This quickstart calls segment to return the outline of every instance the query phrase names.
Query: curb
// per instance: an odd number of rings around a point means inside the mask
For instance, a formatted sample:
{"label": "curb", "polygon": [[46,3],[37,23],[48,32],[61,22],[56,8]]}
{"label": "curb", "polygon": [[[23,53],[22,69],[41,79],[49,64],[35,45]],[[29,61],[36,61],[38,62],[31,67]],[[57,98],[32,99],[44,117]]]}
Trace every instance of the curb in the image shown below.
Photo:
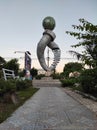
{"label": "curb", "polygon": [[89,94],[87,94],[77,90],[75,90],[73,91],[83,96],[83,98],[93,99],[91,100],[96,101],[97,101],[97,98]]}

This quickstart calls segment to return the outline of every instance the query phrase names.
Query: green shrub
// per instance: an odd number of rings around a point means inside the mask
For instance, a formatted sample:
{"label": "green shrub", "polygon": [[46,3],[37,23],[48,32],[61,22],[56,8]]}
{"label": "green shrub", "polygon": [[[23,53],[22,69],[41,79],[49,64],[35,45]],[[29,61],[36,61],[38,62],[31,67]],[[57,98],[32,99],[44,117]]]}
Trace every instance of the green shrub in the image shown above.
{"label": "green shrub", "polygon": [[24,83],[25,83],[27,88],[32,86],[32,80],[30,80],[26,79],[25,81],[24,79]]}
{"label": "green shrub", "polygon": [[0,80],[0,96],[4,96],[3,95],[6,91],[5,81],[4,80]]}
{"label": "green shrub", "polygon": [[6,80],[0,80],[0,96],[3,96],[4,93],[10,92],[10,93],[16,90],[16,86],[14,82],[9,81],[11,80],[4,81]]}
{"label": "green shrub", "polygon": [[75,83],[75,79],[73,78],[69,78],[67,79],[61,80],[63,88],[64,87],[70,87],[74,85]]}
{"label": "green shrub", "polygon": [[16,89],[17,91],[25,89],[31,86],[32,86],[32,81],[30,80],[25,79],[27,80],[17,80],[16,83]]}
{"label": "green shrub", "polygon": [[37,79],[42,79],[40,78],[44,77],[46,76],[44,74],[40,74],[35,77]]}
{"label": "green shrub", "polygon": [[16,90],[16,86],[14,82],[10,82],[9,80],[7,81],[5,81],[6,91],[7,92],[12,92]]}
{"label": "green shrub", "polygon": [[88,93],[96,95],[95,94],[97,95],[96,92],[97,94],[97,69],[88,69],[86,70],[85,70],[81,73],[80,78],[80,83],[84,92]]}
{"label": "green shrub", "polygon": [[32,86],[32,81],[28,80],[11,80],[13,79],[7,80],[8,81],[2,80],[0,78],[0,96],[1,96],[5,95],[3,94],[8,92],[11,93],[17,90],[22,90],[27,88],[31,86]]}
{"label": "green shrub", "polygon": [[63,76],[58,73],[53,74],[51,75],[53,79],[61,79]]}
{"label": "green shrub", "polygon": [[16,83],[16,89],[17,91],[25,89],[27,87],[25,82],[23,81],[25,80],[17,80]]}

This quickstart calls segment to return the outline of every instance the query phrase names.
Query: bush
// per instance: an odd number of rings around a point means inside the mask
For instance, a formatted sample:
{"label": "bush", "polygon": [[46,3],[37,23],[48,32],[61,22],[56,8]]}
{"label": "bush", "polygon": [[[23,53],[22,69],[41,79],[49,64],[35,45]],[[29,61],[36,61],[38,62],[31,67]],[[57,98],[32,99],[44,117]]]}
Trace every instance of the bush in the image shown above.
{"label": "bush", "polygon": [[6,90],[5,85],[5,81],[4,80],[0,80],[0,96],[4,96],[3,95]]}
{"label": "bush", "polygon": [[10,93],[16,90],[15,80],[14,82],[9,81],[11,80],[4,81],[6,80],[0,80],[0,96],[3,96],[4,94],[5,93],[10,92]]}
{"label": "bush", "polygon": [[34,78],[39,79],[43,78],[41,77],[45,77],[45,75],[43,74],[39,74],[41,75],[38,75]]}
{"label": "bush", "polygon": [[32,86],[32,81],[30,80],[6,80],[8,81],[2,80],[0,78],[0,96],[2,96],[6,93],[11,93],[17,90],[22,90],[27,88],[31,86]]}
{"label": "bush", "polygon": [[62,79],[63,77],[64,76],[58,73],[56,73],[51,75],[53,79]]}
{"label": "bush", "polygon": [[88,69],[83,71],[80,76],[80,83],[84,92],[92,94],[97,95],[97,68],[95,69]]}
{"label": "bush", "polygon": [[25,89],[31,86],[32,86],[32,81],[30,80],[25,79],[27,80],[17,80],[16,83],[16,89],[17,91]]}
{"label": "bush", "polygon": [[70,78],[62,80],[61,80],[63,88],[64,87],[70,87],[74,85],[76,81],[74,78]]}
{"label": "bush", "polygon": [[16,90],[16,86],[14,82],[10,82],[10,80],[6,81],[5,84],[6,88],[5,86],[6,90],[6,92],[10,92],[10,93],[15,91]]}
{"label": "bush", "polygon": [[17,91],[22,90],[26,88],[27,88],[26,83],[22,80],[17,80],[16,83],[16,89]]}
{"label": "bush", "polygon": [[25,81],[24,79],[24,83],[25,83],[27,88],[32,86],[32,80],[30,80],[26,79]]}

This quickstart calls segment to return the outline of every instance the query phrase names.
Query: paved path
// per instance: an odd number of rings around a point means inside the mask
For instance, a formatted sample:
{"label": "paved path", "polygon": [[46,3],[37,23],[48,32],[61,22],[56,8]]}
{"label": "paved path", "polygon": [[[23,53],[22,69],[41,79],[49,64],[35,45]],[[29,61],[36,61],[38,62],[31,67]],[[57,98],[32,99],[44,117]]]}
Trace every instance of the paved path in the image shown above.
{"label": "paved path", "polygon": [[[92,99],[86,98],[82,95],[78,93],[80,92],[78,91],[75,90],[75,91],[70,88],[66,87],[65,89],[64,87],[64,91],[70,96],[85,106],[93,112],[94,112],[97,117],[97,101],[96,101]],[[95,97],[95,99],[96,99],[96,98]]]}
{"label": "paved path", "polygon": [[13,113],[13,115],[0,125],[0,130],[97,130],[97,118],[93,112],[92,112],[84,106],[68,95],[63,91],[63,88],[55,87],[41,87],[39,91],[22,106],[17,110]]}

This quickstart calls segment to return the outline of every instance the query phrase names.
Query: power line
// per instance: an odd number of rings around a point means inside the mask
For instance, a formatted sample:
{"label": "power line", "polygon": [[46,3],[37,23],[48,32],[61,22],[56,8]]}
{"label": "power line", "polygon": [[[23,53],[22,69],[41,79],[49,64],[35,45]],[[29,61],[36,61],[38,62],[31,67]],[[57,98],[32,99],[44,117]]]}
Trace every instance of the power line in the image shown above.
{"label": "power line", "polygon": [[[5,59],[16,59],[14,58],[19,59],[24,59],[26,57],[2,57]],[[77,60],[76,58],[64,57],[62,57],[61,60],[67,60],[71,59],[72,61],[72,59]],[[33,60],[39,60],[36,58],[30,58]],[[49,61],[50,60],[52,60],[54,59],[49,57]],[[44,59],[48,59],[48,57],[46,58]]]}

